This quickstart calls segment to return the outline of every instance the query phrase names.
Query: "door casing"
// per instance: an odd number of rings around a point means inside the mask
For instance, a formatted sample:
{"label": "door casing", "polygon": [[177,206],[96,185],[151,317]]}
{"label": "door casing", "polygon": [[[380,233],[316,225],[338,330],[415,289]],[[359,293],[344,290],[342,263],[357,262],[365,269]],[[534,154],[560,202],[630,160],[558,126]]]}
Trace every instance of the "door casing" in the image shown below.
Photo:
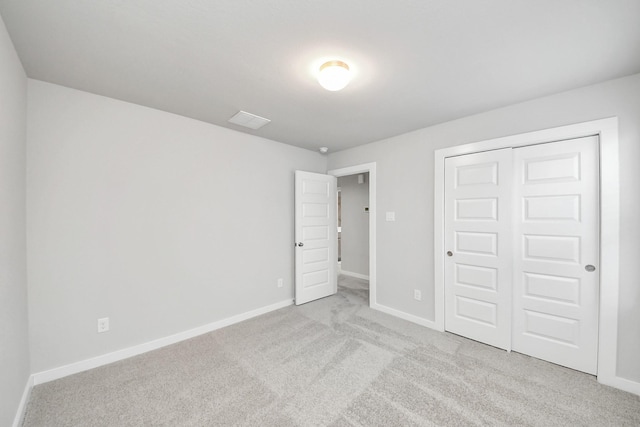
{"label": "door casing", "polygon": [[617,356],[619,277],[619,233],[618,118],[614,117],[483,141],[442,149],[435,151],[434,198],[434,276],[435,290],[434,295],[435,313],[434,328],[444,332],[444,263],[445,259],[444,230],[445,219],[444,212],[444,160],[448,157],[504,148],[512,148],[595,135],[599,136],[600,148],[600,267],[600,303],[598,344],[598,381],[604,384],[631,391],[625,381],[616,375]]}

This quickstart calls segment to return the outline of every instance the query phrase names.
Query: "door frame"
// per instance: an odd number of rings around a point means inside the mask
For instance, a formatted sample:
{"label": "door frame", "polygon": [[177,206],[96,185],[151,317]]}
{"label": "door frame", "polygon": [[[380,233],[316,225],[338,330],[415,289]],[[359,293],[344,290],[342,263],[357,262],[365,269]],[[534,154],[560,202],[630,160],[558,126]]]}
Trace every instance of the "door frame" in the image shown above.
{"label": "door frame", "polygon": [[600,307],[599,318],[597,379],[601,383],[636,393],[631,384],[616,375],[617,356],[619,277],[619,190],[618,117],[603,119],[488,140],[441,149],[435,151],[434,197],[434,238],[435,328],[444,332],[444,264],[445,260],[444,229],[445,220],[444,211],[444,159],[449,157],[504,148],[512,148],[595,135],[599,135],[600,187]]}
{"label": "door frame", "polygon": [[[363,173],[369,173],[369,306],[373,308],[377,307],[376,290],[376,220],[377,216],[376,201],[376,183],[377,179],[376,172],[376,162],[329,170],[326,174],[338,177],[353,175]],[[336,257],[336,264],[338,262]]]}

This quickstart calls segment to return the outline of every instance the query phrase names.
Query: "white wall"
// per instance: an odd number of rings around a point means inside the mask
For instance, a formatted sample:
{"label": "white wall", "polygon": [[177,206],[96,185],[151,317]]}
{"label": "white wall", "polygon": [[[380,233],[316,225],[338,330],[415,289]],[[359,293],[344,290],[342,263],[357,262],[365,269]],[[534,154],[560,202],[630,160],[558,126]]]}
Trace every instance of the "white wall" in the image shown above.
{"label": "white wall", "polygon": [[[370,162],[377,162],[377,207],[379,212],[377,228],[377,303],[429,320],[434,320],[433,233],[433,209],[434,150],[479,141],[613,116],[619,116],[620,170],[621,183],[620,294],[618,376],[632,381],[640,382],[640,263],[640,222],[637,217],[640,212],[640,166],[640,74],[538,99],[431,127],[352,149],[334,153],[329,156],[329,170]],[[384,222],[384,211],[396,211],[396,222]],[[413,301],[413,289],[422,289],[423,302]]]}
{"label": "white wall", "polygon": [[[39,372],[173,334],[292,298],[293,262],[293,171],[297,169],[319,172],[326,171],[326,158],[320,154],[156,110],[29,79],[27,158],[27,201],[30,331],[33,372]],[[111,331],[101,334],[96,333],[96,322],[99,317],[110,317]],[[284,288],[276,288],[278,277],[286,280]]]}
{"label": "white wall", "polygon": [[26,270],[25,225],[25,149],[27,78],[2,21],[0,18],[0,425],[7,426],[12,424],[30,373],[29,362]]}
{"label": "white wall", "polygon": [[354,273],[365,276],[369,276],[369,213],[364,211],[364,207],[369,205],[368,173],[362,174],[365,178],[364,184],[358,184],[358,175],[343,176],[337,179],[338,185],[341,189],[341,261],[341,267],[342,271]]}

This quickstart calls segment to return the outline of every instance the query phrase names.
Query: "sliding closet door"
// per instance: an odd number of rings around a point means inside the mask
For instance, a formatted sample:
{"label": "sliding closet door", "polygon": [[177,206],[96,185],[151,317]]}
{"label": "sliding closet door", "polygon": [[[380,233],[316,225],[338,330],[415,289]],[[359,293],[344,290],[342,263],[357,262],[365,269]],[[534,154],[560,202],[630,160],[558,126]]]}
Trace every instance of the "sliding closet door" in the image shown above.
{"label": "sliding closet door", "polygon": [[597,367],[599,281],[598,266],[599,260],[598,141],[596,136],[572,140],[538,145],[514,149],[514,168],[517,179],[514,188],[515,204],[514,227],[515,232],[514,273],[513,350],[595,375]]}
{"label": "sliding closet door", "polygon": [[512,277],[510,204],[512,189],[512,149],[506,149],[449,158],[445,162],[445,245],[447,252],[445,259],[445,327],[448,331],[504,349],[510,349],[511,281]]}
{"label": "sliding closet door", "polygon": [[599,289],[599,166],[598,139],[594,136],[564,141],[451,157],[445,161],[445,330],[504,349],[509,349],[595,375],[597,368]]}

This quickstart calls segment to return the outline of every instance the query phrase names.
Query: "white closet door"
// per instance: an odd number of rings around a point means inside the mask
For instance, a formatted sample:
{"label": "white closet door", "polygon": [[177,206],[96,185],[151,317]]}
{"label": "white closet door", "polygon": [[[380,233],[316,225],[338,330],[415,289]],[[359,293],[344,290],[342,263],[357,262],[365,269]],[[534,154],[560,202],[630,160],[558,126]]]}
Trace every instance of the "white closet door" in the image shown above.
{"label": "white closet door", "polygon": [[512,268],[511,251],[512,234],[510,217],[512,185],[512,149],[506,149],[449,158],[445,162],[445,245],[447,252],[445,264],[445,330],[504,349],[510,349],[510,324]]}
{"label": "white closet door", "polygon": [[599,259],[598,141],[596,136],[514,149],[514,171],[517,178],[514,188],[515,204],[514,226],[515,232],[514,271],[513,350],[595,375],[597,368],[599,281],[598,267]]}

